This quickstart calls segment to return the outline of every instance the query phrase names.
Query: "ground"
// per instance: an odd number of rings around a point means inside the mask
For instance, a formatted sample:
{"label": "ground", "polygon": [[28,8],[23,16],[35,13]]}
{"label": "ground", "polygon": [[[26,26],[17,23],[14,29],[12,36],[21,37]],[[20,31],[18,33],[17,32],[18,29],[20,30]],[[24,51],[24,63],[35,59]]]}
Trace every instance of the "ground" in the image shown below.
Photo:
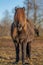
{"label": "ground", "polygon": [[[16,54],[15,53],[15,49],[13,41],[11,39],[7,39],[3,38],[1,39],[0,40],[0,65],[14,65],[13,62],[15,62],[15,58]],[[36,39],[32,42],[31,47],[31,60],[29,60],[30,64],[31,65],[43,65],[43,39]],[[23,62],[19,61],[18,65],[22,65],[22,63]]]}

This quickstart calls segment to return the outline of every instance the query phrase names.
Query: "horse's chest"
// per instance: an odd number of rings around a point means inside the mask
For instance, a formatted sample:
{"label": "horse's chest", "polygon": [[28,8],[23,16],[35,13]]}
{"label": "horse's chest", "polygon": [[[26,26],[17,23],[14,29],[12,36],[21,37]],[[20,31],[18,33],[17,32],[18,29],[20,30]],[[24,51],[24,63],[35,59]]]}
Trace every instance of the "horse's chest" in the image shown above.
{"label": "horse's chest", "polygon": [[27,39],[27,37],[26,33],[22,30],[18,37],[19,37],[20,41],[22,42],[22,41]]}

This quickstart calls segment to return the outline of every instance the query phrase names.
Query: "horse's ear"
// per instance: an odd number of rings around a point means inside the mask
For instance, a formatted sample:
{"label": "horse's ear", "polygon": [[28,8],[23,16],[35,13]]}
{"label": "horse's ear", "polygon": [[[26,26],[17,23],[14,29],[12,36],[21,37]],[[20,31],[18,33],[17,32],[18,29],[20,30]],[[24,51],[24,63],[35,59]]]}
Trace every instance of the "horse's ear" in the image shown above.
{"label": "horse's ear", "polygon": [[25,7],[22,8],[25,10]]}
{"label": "horse's ear", "polygon": [[17,9],[17,7],[15,7],[15,12]]}

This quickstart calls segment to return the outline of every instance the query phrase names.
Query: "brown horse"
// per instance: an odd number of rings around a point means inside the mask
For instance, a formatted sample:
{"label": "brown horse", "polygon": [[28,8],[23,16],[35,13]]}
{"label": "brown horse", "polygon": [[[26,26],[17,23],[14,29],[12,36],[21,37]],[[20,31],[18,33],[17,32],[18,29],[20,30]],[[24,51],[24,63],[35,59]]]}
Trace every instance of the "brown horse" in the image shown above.
{"label": "brown horse", "polygon": [[[26,20],[25,12],[25,8],[17,8],[15,9],[14,22],[12,23],[11,30],[11,35],[15,45],[16,53],[16,60],[18,63],[19,59],[19,43],[20,43],[22,50],[22,61],[25,62],[26,58],[26,56],[27,54],[30,59],[31,44],[32,40],[33,42],[35,32],[34,29],[34,25],[31,20],[30,22],[27,18]],[[28,51],[26,55],[26,50],[26,49],[28,45]]]}

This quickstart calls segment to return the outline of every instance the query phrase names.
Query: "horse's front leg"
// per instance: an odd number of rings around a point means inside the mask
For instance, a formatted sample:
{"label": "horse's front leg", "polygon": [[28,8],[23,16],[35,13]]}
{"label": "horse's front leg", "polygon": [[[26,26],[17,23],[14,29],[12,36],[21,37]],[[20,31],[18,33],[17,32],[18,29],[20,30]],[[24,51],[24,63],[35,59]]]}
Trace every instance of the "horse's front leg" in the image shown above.
{"label": "horse's front leg", "polygon": [[26,62],[26,45],[28,44],[23,42],[22,45],[22,63],[25,64]]}
{"label": "horse's front leg", "polygon": [[14,62],[18,63],[19,61],[19,43],[17,43],[15,44],[16,56],[16,61]]}

